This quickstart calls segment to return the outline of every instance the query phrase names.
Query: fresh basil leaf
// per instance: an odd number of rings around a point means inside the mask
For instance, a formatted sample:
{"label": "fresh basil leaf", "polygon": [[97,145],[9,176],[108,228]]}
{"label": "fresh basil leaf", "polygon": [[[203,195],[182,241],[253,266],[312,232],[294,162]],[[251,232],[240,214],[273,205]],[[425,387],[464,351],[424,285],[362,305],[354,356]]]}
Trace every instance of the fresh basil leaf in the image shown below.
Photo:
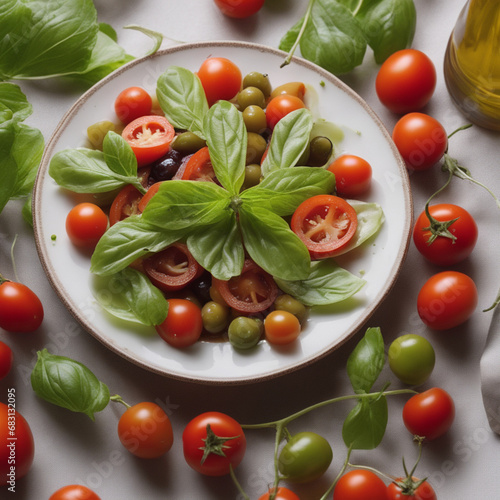
{"label": "fresh basil leaf", "polygon": [[20,79],[34,77],[47,77],[81,71],[86,67],[91,57],[98,33],[97,14],[92,0],[33,0],[20,2],[19,0],[3,0],[0,6],[0,52],[3,56],[0,60],[0,79]]}
{"label": "fresh basil leaf", "polygon": [[0,212],[1,212],[13,194],[17,180],[17,166],[11,154],[11,152],[15,139],[15,127],[13,122],[10,121],[0,126]]}
{"label": "fresh basil leaf", "polygon": [[279,49],[286,52],[290,52],[298,37],[304,20],[304,16],[293,26],[286,33],[281,39],[279,43]]}
{"label": "fresh basil leaf", "polygon": [[128,177],[137,177],[137,159],[132,149],[126,140],[120,135],[110,130],[105,136],[103,142],[103,149],[104,159],[108,167],[114,172],[120,175]]}
{"label": "fresh basil leaf", "polygon": [[347,367],[347,372],[353,388],[355,392],[369,392],[383,369],[385,362],[385,356],[384,343],[380,328],[368,328],[363,337],[358,343],[348,358]]}
{"label": "fresh basil leaf", "polygon": [[356,18],[359,20],[368,43],[373,50],[376,62],[380,64],[396,51],[410,47],[414,37],[416,26],[416,10],[413,0],[364,0],[356,13]]}
{"label": "fresh basil leaf", "polygon": [[181,238],[184,233],[168,232],[144,221],[142,216],[131,216],[111,226],[100,239],[91,257],[91,272],[100,275],[111,275],[125,268],[137,259],[149,253],[160,251]]}
{"label": "fresh basil leaf", "polygon": [[210,158],[216,177],[223,187],[232,195],[238,194],[245,178],[245,171],[247,148],[247,131],[241,114],[234,105],[226,101],[219,101],[213,105],[205,116],[204,125],[204,132],[209,150]]}
{"label": "fresh basil leaf", "polygon": [[31,193],[27,198],[22,208],[22,216],[24,221],[31,227],[33,227],[33,223],[32,204],[32,198]]}
{"label": "fresh basil leaf", "polygon": [[46,349],[37,352],[37,361],[31,375],[31,384],[34,391],[37,395],[46,401],[69,410],[86,414],[95,421],[94,413],[103,410],[109,402],[110,396],[108,387],[103,383],[83,364],[69,358],[50,354]]}
{"label": "fresh basil leaf", "polygon": [[25,95],[21,90],[19,86],[11,83],[3,82],[0,85],[0,123],[4,122],[11,119],[14,120],[22,121],[32,114],[32,106],[28,101]]}
{"label": "fresh basil leaf", "polygon": [[118,37],[116,31],[110,24],[102,22],[99,22],[98,27],[99,27],[99,31],[105,34],[115,42],[119,41],[118,40]]}
{"label": "fresh basil leaf", "polygon": [[348,299],[358,292],[367,283],[362,279],[357,277],[340,267],[333,260],[327,260],[315,261],[311,262],[310,271],[307,277],[301,280],[285,280],[274,277],[281,290],[295,297],[307,306],[326,305],[336,303]]}
{"label": "fresh basil leaf", "polygon": [[156,93],[161,107],[167,118],[175,128],[187,130],[198,134],[203,137],[203,124],[204,118],[209,109],[206,97],[203,88],[199,79],[196,75],[187,69],[175,66],[171,66],[158,78]]}
{"label": "fresh basil leaf", "polygon": [[137,25],[128,25],[123,27],[125,29],[129,29],[138,31],[144,34],[152,39],[154,43],[153,48],[146,53],[145,56],[151,55],[157,52],[160,48],[163,41],[164,35],[160,33],[150,29]]}
{"label": "fresh basil leaf", "polygon": [[243,204],[239,210],[239,220],[245,248],[252,259],[263,269],[275,277],[286,280],[303,279],[309,275],[310,263],[310,258],[308,250],[283,219],[265,208]]}
{"label": "fresh basil leaf", "polygon": [[378,232],[384,223],[385,218],[384,213],[380,205],[376,203],[368,203],[357,200],[348,200],[349,204],[355,209],[358,221],[358,226],[355,234],[349,244],[337,255],[342,255],[361,245]]}
{"label": "fresh basil leaf", "polygon": [[197,231],[189,235],[187,239],[187,246],[193,256],[201,266],[207,270],[216,278],[222,280],[229,280],[231,277],[240,275],[244,262],[245,254],[238,225],[236,221],[236,215],[234,211],[230,210],[224,212],[223,218],[217,223]]}
{"label": "fresh basil leaf", "polygon": [[334,192],[335,178],[333,174],[327,170],[319,168],[303,167],[295,167],[290,169],[286,169],[274,170],[268,175],[257,185],[242,192],[240,196],[244,203],[252,203],[252,205],[264,207],[281,216],[286,216],[292,214],[301,202],[315,195]]}
{"label": "fresh basil leaf", "polygon": [[224,213],[230,202],[229,194],[224,189],[212,182],[187,181],[179,180],[173,180],[162,183],[158,191],[148,204],[143,213],[144,220],[169,231],[182,230],[188,231],[197,227],[209,225],[217,222],[222,219]]}
{"label": "fresh basil leaf", "polygon": [[295,166],[308,145],[310,137],[309,137],[313,124],[312,117],[309,111],[305,109],[298,109],[288,114],[278,122],[273,130],[268,152],[262,164],[262,173],[264,177],[274,170],[291,167]]}
{"label": "fresh basil leaf", "polygon": [[132,268],[126,268],[121,271],[108,277],[97,279],[94,296],[102,307],[112,315],[122,319],[150,326],[159,325],[167,318],[168,304],[162,292],[152,284],[146,275]]}
{"label": "fresh basil leaf", "polygon": [[353,408],[344,422],[342,432],[343,439],[346,446],[352,449],[359,449],[370,450],[376,448],[380,443],[384,436],[388,420],[388,406],[385,396],[381,396],[371,399],[363,398],[359,400],[357,406]]}
{"label": "fresh basil leaf", "polygon": [[366,51],[367,43],[361,25],[348,8],[334,0],[315,0],[310,16],[300,40],[300,50],[303,57],[336,75],[347,73],[362,63]]}
{"label": "fresh basil leaf", "polygon": [[112,171],[106,163],[103,152],[84,148],[77,148],[75,149],[66,149],[55,154],[51,160],[49,167],[49,175],[62,187],[78,193],[98,193],[111,191],[129,184],[135,185],[139,190],[144,191],[137,176],[129,175],[121,175]]}

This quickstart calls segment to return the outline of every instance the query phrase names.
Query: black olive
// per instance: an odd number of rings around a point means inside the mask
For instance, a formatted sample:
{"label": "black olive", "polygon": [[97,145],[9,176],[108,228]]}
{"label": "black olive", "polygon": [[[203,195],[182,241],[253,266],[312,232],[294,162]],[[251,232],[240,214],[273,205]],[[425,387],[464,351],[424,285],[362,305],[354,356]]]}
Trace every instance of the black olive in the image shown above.
{"label": "black olive", "polygon": [[149,179],[154,182],[169,180],[176,174],[181,164],[183,156],[181,152],[171,149],[161,158],[152,164]]}

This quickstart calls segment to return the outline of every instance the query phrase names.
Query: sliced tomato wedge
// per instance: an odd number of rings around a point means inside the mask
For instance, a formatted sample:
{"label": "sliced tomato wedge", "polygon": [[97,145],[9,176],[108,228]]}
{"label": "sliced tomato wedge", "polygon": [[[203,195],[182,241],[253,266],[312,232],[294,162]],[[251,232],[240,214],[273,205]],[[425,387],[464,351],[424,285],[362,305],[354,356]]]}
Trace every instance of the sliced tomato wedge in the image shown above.
{"label": "sliced tomato wedge", "polygon": [[191,156],[184,169],[182,176],[182,180],[217,182],[216,181],[215,173],[210,158],[208,147],[203,147]]}
{"label": "sliced tomato wedge", "polygon": [[307,247],[312,259],[322,259],[335,256],[352,240],[357,228],[357,215],[353,207],[346,201],[339,197],[331,195],[317,195],[306,200],[297,207],[291,219],[291,228]]}
{"label": "sliced tomato wedge", "polygon": [[132,215],[139,213],[139,203],[142,197],[142,195],[134,185],[130,184],[122,188],[113,201],[110,209],[109,216],[110,226]]}
{"label": "sliced tomato wedge", "polygon": [[159,181],[152,185],[151,185],[147,191],[142,197],[138,204],[138,210],[141,214],[142,213],[153,196],[157,193],[159,188],[162,183],[167,181]]}
{"label": "sliced tomato wedge", "polygon": [[212,284],[216,289],[229,307],[242,314],[251,314],[261,312],[267,309],[274,303],[279,291],[277,286],[271,275],[266,272],[250,259],[246,259],[241,274],[226,281],[212,278]]}
{"label": "sliced tomato wedge", "polygon": [[178,290],[182,289],[202,274],[204,270],[193,257],[184,243],[176,242],[169,246],[165,249],[143,260],[142,266],[152,283],[160,289],[166,292]]}
{"label": "sliced tomato wedge", "polygon": [[129,123],[122,132],[122,136],[130,145],[137,159],[139,167],[147,165],[157,160],[167,153],[170,145],[175,136],[175,132],[174,128],[164,116],[151,115],[138,118]]}

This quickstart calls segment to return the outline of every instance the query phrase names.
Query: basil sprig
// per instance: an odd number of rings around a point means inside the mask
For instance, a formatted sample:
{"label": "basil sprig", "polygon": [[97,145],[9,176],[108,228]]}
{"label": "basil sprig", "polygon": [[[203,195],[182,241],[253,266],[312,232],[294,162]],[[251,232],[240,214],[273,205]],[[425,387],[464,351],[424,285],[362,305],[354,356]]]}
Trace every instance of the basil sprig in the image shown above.
{"label": "basil sprig", "polygon": [[291,54],[284,63],[286,64],[298,45],[302,56],[336,75],[347,73],[362,63],[368,45],[372,48],[376,62],[381,63],[392,53],[410,46],[414,37],[416,25],[416,10],[413,0],[309,0],[307,12],[281,39],[279,48]]}
{"label": "basil sprig", "polygon": [[85,366],[79,362],[66,357],[50,354],[47,349],[37,352],[37,361],[31,375],[32,388],[39,397],[53,404],[75,412],[80,412],[88,415],[91,419],[95,420],[94,414],[104,409],[110,401],[110,393],[108,387],[103,383]]}

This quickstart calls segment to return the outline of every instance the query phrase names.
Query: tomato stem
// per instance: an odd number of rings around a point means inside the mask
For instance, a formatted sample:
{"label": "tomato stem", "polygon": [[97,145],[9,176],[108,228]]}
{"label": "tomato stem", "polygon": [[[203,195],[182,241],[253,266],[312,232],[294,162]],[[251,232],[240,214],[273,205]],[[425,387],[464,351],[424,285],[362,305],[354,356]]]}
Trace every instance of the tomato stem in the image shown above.
{"label": "tomato stem", "polygon": [[117,394],[110,397],[110,401],[112,401],[123,404],[126,408],[131,408],[131,406],[123,400],[121,396]]}
{"label": "tomato stem", "polygon": [[245,492],[237,479],[232,466],[230,463],[229,468],[230,476],[233,482],[240,493],[242,497],[243,500],[250,500],[250,498]]}
{"label": "tomato stem", "polygon": [[352,446],[350,446],[348,450],[346,458],[339,472],[335,478],[333,482],[328,489],[320,499],[321,500],[327,500],[330,496],[331,493],[334,489],[339,480],[346,470],[349,465],[349,461],[352,450]]}

